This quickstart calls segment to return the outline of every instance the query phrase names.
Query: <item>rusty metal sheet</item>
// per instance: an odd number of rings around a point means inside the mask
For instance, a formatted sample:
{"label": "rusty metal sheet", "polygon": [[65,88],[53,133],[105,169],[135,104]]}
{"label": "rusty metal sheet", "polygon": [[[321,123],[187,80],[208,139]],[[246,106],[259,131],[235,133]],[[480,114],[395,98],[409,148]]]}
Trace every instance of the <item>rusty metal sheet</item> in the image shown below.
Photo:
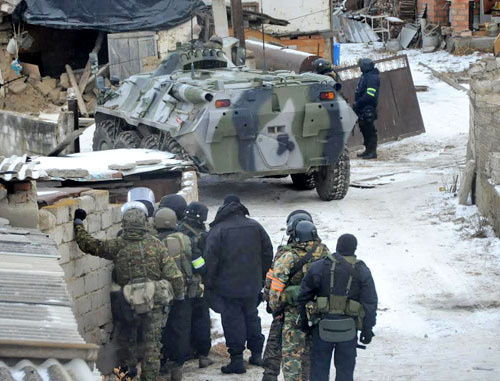
{"label": "rusty metal sheet", "polygon": [[[375,124],[378,131],[379,144],[425,133],[425,129],[407,57],[405,54],[375,61],[376,65],[380,72],[380,88],[378,110],[378,118]],[[348,99],[350,104],[354,104],[354,95],[361,73],[357,65],[338,69],[339,74],[343,80],[342,94]],[[355,128],[348,142],[348,146],[352,148],[362,146],[363,140],[359,128]]]}

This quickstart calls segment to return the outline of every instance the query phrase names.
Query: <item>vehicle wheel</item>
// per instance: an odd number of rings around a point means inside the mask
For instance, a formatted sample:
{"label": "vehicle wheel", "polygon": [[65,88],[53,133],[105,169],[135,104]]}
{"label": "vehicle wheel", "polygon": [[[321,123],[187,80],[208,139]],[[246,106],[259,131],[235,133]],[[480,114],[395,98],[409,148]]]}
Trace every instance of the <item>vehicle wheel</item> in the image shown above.
{"label": "vehicle wheel", "polygon": [[115,128],[115,124],[113,120],[104,120],[97,124],[96,129],[93,136],[93,146],[92,144],[93,151],[99,151],[113,149],[114,145],[113,138],[116,134]]}
{"label": "vehicle wheel", "polygon": [[315,183],[314,174],[298,173],[300,174],[291,174],[291,178],[294,185],[296,189],[301,190],[310,190],[315,188]]}
{"label": "vehicle wheel", "polygon": [[114,147],[115,149],[124,148],[139,148],[139,147],[141,143],[141,139],[137,132],[133,131],[122,131],[118,136],[115,142]]}
{"label": "vehicle wheel", "polygon": [[341,155],[338,162],[336,164],[320,167],[314,176],[316,184],[316,189],[319,196],[323,201],[339,200],[343,199],[347,193],[350,182],[350,164],[348,152],[344,151]]}
{"label": "vehicle wheel", "polygon": [[152,149],[156,149],[157,151],[160,147],[159,146],[159,138],[157,134],[152,134],[143,138],[140,143],[140,148]]}

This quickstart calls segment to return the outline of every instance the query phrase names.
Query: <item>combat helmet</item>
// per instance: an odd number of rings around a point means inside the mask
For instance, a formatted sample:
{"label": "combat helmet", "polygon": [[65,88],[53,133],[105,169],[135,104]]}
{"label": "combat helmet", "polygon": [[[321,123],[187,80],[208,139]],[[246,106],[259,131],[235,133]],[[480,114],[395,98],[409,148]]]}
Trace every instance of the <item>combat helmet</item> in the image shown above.
{"label": "combat helmet", "polygon": [[148,211],[146,207],[143,203],[136,201],[132,201],[124,204],[121,209],[122,217],[122,225],[125,230],[132,229],[145,229],[146,227],[147,217]]}
{"label": "combat helmet", "polygon": [[296,225],[301,221],[308,221],[312,223],[313,221],[311,215],[306,211],[297,211],[299,212],[289,216],[287,220],[287,225],[286,234],[290,236],[293,236],[295,229]]}
{"label": "combat helmet", "polygon": [[186,209],[185,213],[185,217],[188,218],[202,222],[206,221],[208,216],[208,210],[207,206],[200,202],[194,201],[196,202],[191,202]]}
{"label": "combat helmet", "polygon": [[187,203],[185,199],[181,196],[177,194],[173,194],[162,197],[159,204],[159,209],[168,208],[174,211],[178,220],[181,220],[184,216],[185,211],[187,207]]}
{"label": "combat helmet", "polygon": [[293,236],[294,241],[298,243],[302,243],[315,240],[318,238],[317,230],[315,226],[312,222],[308,221],[299,221],[296,225],[294,231],[294,238]]}
{"label": "combat helmet", "polygon": [[318,58],[313,62],[312,67],[314,72],[320,74],[325,74],[330,72],[333,70],[330,62],[323,58]]}
{"label": "combat helmet", "polygon": [[155,228],[159,230],[164,229],[176,229],[177,225],[177,218],[176,214],[172,209],[168,208],[162,208],[157,210],[154,216],[154,222]]}

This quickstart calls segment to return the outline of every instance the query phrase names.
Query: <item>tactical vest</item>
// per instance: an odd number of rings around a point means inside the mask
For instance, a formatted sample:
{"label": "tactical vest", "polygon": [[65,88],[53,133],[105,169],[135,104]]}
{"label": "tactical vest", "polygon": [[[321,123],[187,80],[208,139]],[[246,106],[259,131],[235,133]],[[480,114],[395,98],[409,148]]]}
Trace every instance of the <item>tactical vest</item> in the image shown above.
{"label": "tactical vest", "polygon": [[[303,249],[292,246],[287,247],[289,251],[293,252],[298,258],[291,270],[289,282],[281,295],[281,300],[291,306],[297,306],[297,299],[300,292],[300,285],[305,275],[309,269],[312,263],[319,259],[323,256],[324,249],[325,247],[319,243],[315,243],[313,247],[308,250]],[[310,254],[310,258],[305,258]],[[305,263],[302,261],[306,260]]]}
{"label": "tactical vest", "polygon": [[316,324],[318,319],[312,316],[319,315],[321,317],[328,315],[346,315],[355,319],[357,329],[362,331],[363,325],[363,321],[365,314],[363,306],[358,302],[348,297],[351,287],[353,279],[353,273],[355,270],[356,263],[361,262],[354,256],[343,256],[342,259],[349,263],[352,267],[344,295],[334,295],[335,270],[336,266],[339,262],[339,260],[329,253],[325,256],[333,262],[330,271],[330,282],[329,295],[326,297],[317,297],[316,302],[309,302],[306,306],[308,313],[311,317],[310,320],[317,320],[312,322]]}
{"label": "tactical vest", "polygon": [[186,297],[191,298],[202,296],[201,280],[199,276],[193,274],[192,260],[191,255],[191,241],[186,235],[180,232],[175,232],[168,235],[163,241],[168,250],[169,254],[175,261],[177,265],[183,274],[186,282]]}

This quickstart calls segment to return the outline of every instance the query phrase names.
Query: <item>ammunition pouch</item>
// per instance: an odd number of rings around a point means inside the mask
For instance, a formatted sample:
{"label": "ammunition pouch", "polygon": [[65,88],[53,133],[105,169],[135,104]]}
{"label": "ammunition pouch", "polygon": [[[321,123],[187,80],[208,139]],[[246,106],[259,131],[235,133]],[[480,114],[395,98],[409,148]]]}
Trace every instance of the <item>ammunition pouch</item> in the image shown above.
{"label": "ammunition pouch", "polygon": [[330,297],[318,297],[316,302],[310,302],[311,304],[315,304],[316,306],[310,308],[311,311],[316,311],[320,316],[331,315],[346,315],[354,319],[356,323],[356,329],[361,330],[363,329],[363,322],[365,315],[364,308],[360,303],[345,296],[334,295],[330,295]]}
{"label": "ammunition pouch", "polygon": [[174,293],[173,288],[170,282],[164,279],[154,282],[155,283],[154,304],[165,306],[169,305],[172,301],[174,297]]}
{"label": "ammunition pouch", "polygon": [[296,306],[298,305],[297,300],[300,293],[300,285],[292,285],[285,288],[281,295],[281,300],[288,305],[292,306]]}
{"label": "ammunition pouch", "polygon": [[320,320],[319,325],[319,333],[320,339],[326,342],[345,342],[353,340],[357,336],[356,326],[355,322],[353,318],[347,317],[348,318],[331,319],[329,318]]}
{"label": "ammunition pouch", "polygon": [[124,297],[134,311],[138,314],[142,314],[150,312],[154,308],[155,294],[155,282],[148,280],[144,281],[126,284],[123,288]]}

